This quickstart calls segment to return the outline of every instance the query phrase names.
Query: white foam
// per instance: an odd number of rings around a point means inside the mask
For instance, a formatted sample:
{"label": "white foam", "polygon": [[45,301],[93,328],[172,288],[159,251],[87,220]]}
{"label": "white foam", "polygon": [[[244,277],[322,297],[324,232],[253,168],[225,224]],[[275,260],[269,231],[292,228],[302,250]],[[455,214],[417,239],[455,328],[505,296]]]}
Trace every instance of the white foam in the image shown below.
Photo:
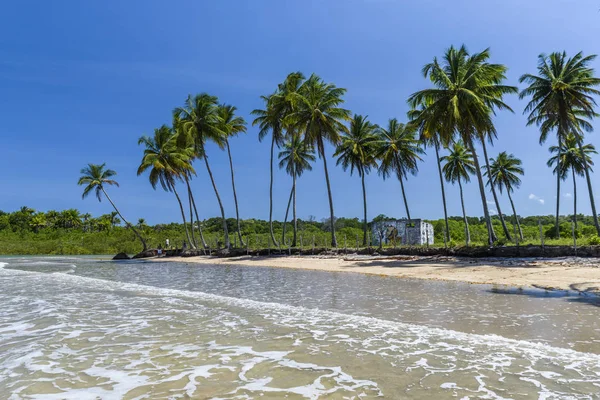
{"label": "white foam", "polygon": [[[277,311],[289,318],[307,318],[315,321],[342,321],[346,324],[354,324],[358,327],[369,330],[386,330],[393,334],[409,332],[425,340],[434,339],[438,345],[440,339],[452,339],[472,345],[495,347],[502,349],[509,349],[523,353],[536,359],[558,357],[564,362],[585,362],[600,363],[600,355],[591,353],[585,353],[549,345],[545,343],[527,341],[507,338],[492,334],[478,334],[466,333],[442,328],[438,328],[381,319],[365,316],[351,315],[338,312],[267,302],[224,296],[201,292],[162,288],[132,283],[110,281],[94,278],[71,275],[62,275],[62,278],[85,282],[100,286],[105,290],[113,291],[118,290],[126,290],[162,296],[191,298],[259,311]],[[322,330],[314,330],[315,335],[319,338],[328,333]]]}
{"label": "white foam", "polygon": [[[495,335],[479,335],[342,313],[182,290],[160,288],[144,285],[62,274],[46,275],[34,273],[36,282],[65,288],[76,287],[84,292],[107,292],[115,305],[120,305],[120,297],[125,293],[124,304],[132,298],[129,293],[160,302],[160,306],[193,315],[200,310],[211,310],[221,315],[227,311],[239,317],[240,309],[247,310],[271,323],[311,335],[318,345],[328,347],[331,343],[358,341],[349,351],[366,352],[393,359],[392,364],[415,369],[415,375],[441,373],[451,378],[456,366],[451,362],[457,359],[476,362],[472,367],[479,387],[475,392],[488,398],[502,398],[485,383],[493,380],[479,373],[486,370],[503,375],[507,373],[506,367],[517,366],[516,374],[524,377],[522,381],[532,385],[542,396],[550,396],[555,393],[552,384],[543,384],[558,378],[560,374],[547,370],[549,364],[585,373],[584,380],[590,381],[590,375],[600,376],[600,355],[579,352],[539,343],[510,339]],[[191,397],[198,388],[200,378],[209,378],[219,368],[234,368],[223,364],[239,361],[242,365],[237,370],[241,383],[235,392],[242,396],[241,390],[256,392],[274,392],[283,397],[286,392],[314,399],[338,390],[379,390],[375,382],[355,379],[343,372],[341,366],[323,366],[290,360],[290,351],[258,351],[248,346],[220,346],[212,341],[208,348],[214,350],[221,365],[213,364],[187,367],[174,373],[164,381],[177,380],[188,376],[185,392]],[[135,374],[94,367],[84,372],[109,380],[112,389],[97,388],[85,391],[75,390],[52,397],[43,395],[37,398],[116,398],[136,387],[159,382],[142,375],[141,368]],[[263,377],[251,379],[248,372],[261,363],[273,363],[279,366],[301,370],[322,371],[321,375],[308,385],[284,389],[272,387],[273,378]],[[136,316],[123,323],[103,330],[89,340],[100,341],[114,333],[121,333],[152,325],[142,316]],[[174,343],[159,347],[172,355],[187,362],[202,350],[201,346]],[[541,360],[542,368],[523,370],[519,362],[513,362],[516,357],[522,357],[534,364]],[[69,330],[63,331],[64,339],[78,338],[82,330],[69,325]],[[237,324],[219,316],[219,326],[229,328],[229,332],[237,330]],[[290,337],[295,340],[293,346],[306,346],[310,352],[324,350],[304,344],[298,337]],[[452,382],[445,382],[439,387],[456,392],[462,389]],[[441,368],[434,356],[442,354],[449,368]],[[245,320],[240,324],[240,329],[253,330]],[[129,367],[143,364],[149,357],[144,356],[145,360],[133,361]],[[335,385],[323,384],[324,378],[335,381]],[[45,372],[52,373],[54,366],[50,363]],[[30,360],[40,354],[32,352],[28,355]],[[564,378],[577,385],[578,379]],[[137,347],[131,354],[142,354]],[[401,362],[411,357],[411,364]],[[48,307],[40,302],[36,307]],[[21,364],[27,363],[28,359],[21,359]],[[10,329],[5,332],[15,332],[20,330]],[[566,376],[574,376],[567,371]]]}

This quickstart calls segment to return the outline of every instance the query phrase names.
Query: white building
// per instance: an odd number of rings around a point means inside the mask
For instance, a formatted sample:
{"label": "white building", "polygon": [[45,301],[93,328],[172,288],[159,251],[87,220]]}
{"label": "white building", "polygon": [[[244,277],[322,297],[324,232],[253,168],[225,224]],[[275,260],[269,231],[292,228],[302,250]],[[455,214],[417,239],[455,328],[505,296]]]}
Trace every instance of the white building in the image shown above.
{"label": "white building", "polygon": [[382,241],[384,245],[423,245],[427,244],[434,245],[434,232],[433,225],[420,219],[413,219],[409,221],[408,219],[390,219],[377,222],[371,224],[372,242],[372,246],[379,246]]}

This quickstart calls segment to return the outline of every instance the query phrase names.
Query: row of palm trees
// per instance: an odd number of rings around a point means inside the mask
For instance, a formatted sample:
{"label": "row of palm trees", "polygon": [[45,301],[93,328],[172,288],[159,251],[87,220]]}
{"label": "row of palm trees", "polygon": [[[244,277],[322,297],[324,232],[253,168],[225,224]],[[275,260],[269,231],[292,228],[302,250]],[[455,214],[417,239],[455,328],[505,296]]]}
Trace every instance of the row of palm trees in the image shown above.
{"label": "row of palm trees", "polygon": [[[336,247],[334,207],[327,162],[326,143],[333,144],[338,165],[362,178],[364,230],[363,243],[367,243],[367,205],[365,177],[374,167],[385,180],[394,174],[400,183],[407,216],[411,218],[404,188],[406,178],[417,173],[422,154],[427,147],[433,147],[436,155],[446,224],[445,241],[449,232],[444,180],[459,184],[468,244],[468,228],[461,186],[476,175],[490,244],[497,240],[486,199],[486,185],[491,192],[505,237],[511,241],[511,235],[504,219],[497,193],[507,192],[515,217],[516,213],[511,194],[520,184],[519,175],[523,174],[520,160],[504,152],[489,160],[487,147],[498,137],[493,118],[498,111],[513,110],[503,101],[506,95],[520,93],[516,87],[505,85],[507,67],[489,62],[489,49],[471,54],[463,47],[449,47],[441,59],[436,58],[422,68],[423,75],[432,83],[430,87],[413,94],[407,99],[411,109],[406,125],[392,118],[384,129],[370,122],[366,116],[354,115],[343,107],[345,90],[323,80],[314,74],[306,78],[300,71],[289,74],[273,93],[261,97],[264,107],[252,111],[254,125],[259,127],[259,141],[270,139],[270,160],[269,226],[272,245],[279,246],[273,227],[273,195],[275,150],[279,147],[279,165],[291,176],[292,184],[285,221],[292,205],[294,235],[291,246],[296,246],[296,180],[306,171],[311,170],[316,155],[322,160],[328,195],[330,215],[331,246]],[[190,182],[195,175],[194,160],[202,160],[210,178],[221,212],[226,247],[231,247],[223,205],[210,165],[205,145],[210,141],[228,153],[237,222],[237,234],[243,246],[233,164],[229,139],[246,131],[246,123],[233,106],[219,103],[216,97],[203,93],[187,99],[183,106],[174,109],[172,126],[163,126],[155,130],[153,137],[143,136],[138,143],[146,147],[137,174],[148,172],[151,185],[173,193],[177,199],[190,245],[197,248],[196,230],[202,247],[206,246]],[[600,236],[590,177],[593,147],[583,144],[583,134],[592,130],[591,119],[596,116],[594,95],[600,94],[596,88],[600,82],[589,65],[595,56],[584,57],[580,52],[570,59],[565,52],[539,56],[538,75],[525,74],[519,80],[530,85],[518,96],[530,99],[525,109],[529,123],[540,127],[540,143],[544,143],[551,132],[556,133],[558,144],[550,149],[555,155],[549,162],[557,175],[557,236],[560,186],[569,170],[575,175],[585,175],[596,228]],[[87,184],[84,197],[94,188],[99,200],[106,184],[116,184],[111,178],[115,172],[91,163],[83,172],[79,184]],[[186,185],[188,209],[175,187],[178,182]],[[484,168],[480,163],[475,144],[482,145]],[[441,157],[440,150],[449,149],[449,155]],[[122,220],[135,231],[119,213]],[[189,215],[190,229],[185,214]]]}
{"label": "row of palm trees", "polygon": [[[506,69],[505,65],[489,63],[489,49],[471,55],[464,46],[458,48],[451,47],[445,53],[441,61],[436,58],[423,68],[423,73],[434,86],[410,95],[408,102],[413,109],[409,114],[412,123],[418,126],[422,137],[435,146],[439,165],[440,161],[438,148],[460,141],[464,143],[472,156],[474,172],[477,177],[490,245],[497,239],[490,217],[486,197],[484,173],[492,171],[487,152],[487,143],[491,144],[497,135],[493,119],[497,112],[503,110],[513,111],[503,100],[505,95],[519,93],[516,87],[504,85]],[[583,134],[592,130],[590,120],[598,115],[595,111],[596,103],[593,96],[600,94],[596,87],[600,85],[600,79],[594,77],[594,70],[588,66],[596,56],[583,56],[581,52],[570,58],[564,52],[538,56],[538,75],[525,74],[519,80],[530,85],[518,94],[520,98],[531,98],[524,111],[528,116],[528,124],[540,127],[540,143],[544,143],[550,132],[556,132],[558,143],[557,171],[562,171],[562,144],[569,135],[573,135],[580,155],[584,154],[583,143]],[[597,232],[600,236],[600,228],[596,212],[590,176],[590,164],[586,157],[580,157],[587,181],[591,207]],[[510,233],[505,223],[496,192],[497,184],[489,184],[505,235],[510,240]],[[557,186],[556,236],[560,236],[558,221],[561,173],[557,173]],[[476,141],[482,146],[486,169],[481,169],[475,146]],[[441,167],[440,168],[440,181],[443,187]]]}

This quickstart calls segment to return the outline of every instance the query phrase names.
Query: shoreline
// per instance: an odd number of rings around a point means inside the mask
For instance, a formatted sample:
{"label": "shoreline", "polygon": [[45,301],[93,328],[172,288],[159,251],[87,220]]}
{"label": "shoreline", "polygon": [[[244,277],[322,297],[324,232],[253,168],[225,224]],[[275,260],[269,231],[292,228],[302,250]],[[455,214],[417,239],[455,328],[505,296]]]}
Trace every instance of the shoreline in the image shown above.
{"label": "shoreline", "polygon": [[403,256],[381,257],[348,255],[344,256],[244,256],[225,258],[210,256],[184,257],[163,257],[149,259],[153,262],[181,262],[201,265],[246,266],[285,268],[331,272],[347,272],[410,279],[465,282],[471,284],[487,284],[517,287],[528,287],[548,290],[571,291],[587,294],[600,294],[600,260],[580,258],[524,259],[469,259],[444,256],[427,257],[421,256]]}

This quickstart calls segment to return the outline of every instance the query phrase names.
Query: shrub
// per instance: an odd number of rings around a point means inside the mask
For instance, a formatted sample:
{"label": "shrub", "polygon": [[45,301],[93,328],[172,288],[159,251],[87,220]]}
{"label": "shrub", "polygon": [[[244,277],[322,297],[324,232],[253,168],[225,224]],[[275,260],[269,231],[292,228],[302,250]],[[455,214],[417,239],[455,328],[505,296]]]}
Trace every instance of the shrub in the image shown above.
{"label": "shrub", "polygon": [[595,235],[588,238],[588,245],[590,245],[595,246],[600,245],[600,237],[596,235]]}
{"label": "shrub", "polygon": [[496,246],[506,246],[507,242],[508,242],[506,238],[502,237],[498,239],[497,239],[495,243],[493,244]]}

